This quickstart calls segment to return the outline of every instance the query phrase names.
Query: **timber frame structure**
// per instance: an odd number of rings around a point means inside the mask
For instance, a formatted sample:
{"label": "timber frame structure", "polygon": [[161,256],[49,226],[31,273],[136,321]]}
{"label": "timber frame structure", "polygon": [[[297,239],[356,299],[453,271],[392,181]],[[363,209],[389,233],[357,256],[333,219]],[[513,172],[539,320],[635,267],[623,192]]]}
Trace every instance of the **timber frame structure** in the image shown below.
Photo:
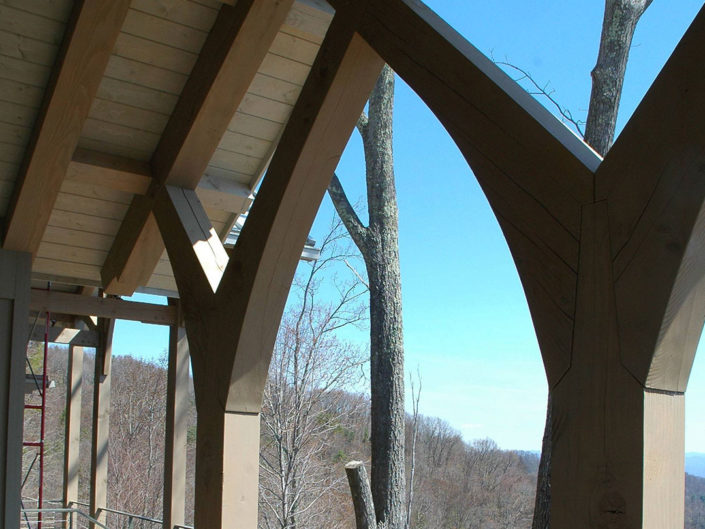
{"label": "timber frame structure", "polygon": [[[436,15],[416,0],[239,0],[222,4],[215,0],[0,0],[0,217],[4,217],[0,269],[0,526],[19,527],[23,365],[30,312],[50,309],[59,325],[79,331],[72,341],[69,383],[79,386],[81,346],[97,347],[90,510],[105,508],[111,337],[115,317],[171,325],[167,457],[165,476],[165,527],[183,523],[183,432],[178,430],[179,397],[192,364],[198,412],[195,524],[198,529],[255,528],[257,523],[259,411],[272,348],[294,270],[323,194],[384,61],[418,93],[455,140],[490,201],[515,259],[537,332],[553,400],[552,528],[579,529],[607,527],[675,529],[683,526],[684,393],[703,322],[705,303],[705,11],[699,14],[604,161]],[[65,501],[76,499],[76,401],[68,402]],[[157,292],[174,299],[167,307],[117,300],[136,291]],[[238,216],[247,211],[260,180],[261,186],[233,251],[221,244]],[[56,286],[50,294],[36,288],[48,279]]]}

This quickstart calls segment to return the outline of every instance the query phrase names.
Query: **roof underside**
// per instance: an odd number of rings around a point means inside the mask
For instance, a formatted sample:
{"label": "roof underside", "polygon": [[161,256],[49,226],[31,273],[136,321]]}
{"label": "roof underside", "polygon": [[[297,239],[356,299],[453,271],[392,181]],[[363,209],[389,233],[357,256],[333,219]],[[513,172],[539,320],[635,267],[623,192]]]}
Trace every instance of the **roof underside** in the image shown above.
{"label": "roof underside", "polygon": [[[78,143],[36,251],[33,266],[33,287],[51,280],[57,287],[104,286],[101,272],[134,198],[147,193],[150,183],[150,163],[222,5],[215,0],[132,0],[78,138]],[[312,64],[330,22],[333,11],[325,4],[299,1],[294,4],[268,50],[198,183],[197,193],[216,232],[223,242],[239,216],[247,211]],[[23,168],[40,124],[47,95],[60,64],[57,60],[65,33],[71,29],[72,0],[0,0],[0,217],[9,217],[12,198],[23,178]],[[151,276],[137,289],[176,295],[176,286],[168,257],[164,251]]]}

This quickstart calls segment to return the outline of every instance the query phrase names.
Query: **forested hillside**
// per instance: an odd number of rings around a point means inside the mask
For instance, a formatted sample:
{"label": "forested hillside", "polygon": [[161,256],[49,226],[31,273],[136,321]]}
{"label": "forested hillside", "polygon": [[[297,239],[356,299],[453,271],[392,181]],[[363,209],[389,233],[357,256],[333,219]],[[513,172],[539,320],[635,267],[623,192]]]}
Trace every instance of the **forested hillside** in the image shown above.
{"label": "forested hillside", "polygon": [[[327,391],[317,391],[315,386],[307,388],[309,399],[304,409],[292,412],[288,404],[297,401],[287,397],[286,384],[281,380],[271,388],[263,416],[262,437],[260,528],[265,529],[292,526],[304,529],[330,528],[353,529],[354,519],[343,467],[348,460],[369,458],[369,404],[366,397],[336,389],[332,382]],[[458,432],[440,418],[419,417],[416,430],[415,456],[412,452],[414,431],[410,416],[407,426],[407,476],[414,466],[413,499],[410,511],[410,528],[497,529],[530,528],[534,497],[536,454],[502,451],[489,439],[464,442]],[[127,357],[116,357],[113,361],[113,392],[109,447],[109,507],[161,519],[164,420],[166,373],[164,367]],[[66,351],[55,347],[50,354],[50,373],[57,386],[49,391],[48,454],[45,498],[61,498]],[[87,500],[93,357],[86,354],[84,369],[82,442],[81,497]],[[705,479],[686,476],[686,529],[705,529]],[[188,498],[193,498],[193,454],[195,447],[195,410],[192,406],[189,430]],[[36,474],[33,470],[24,488],[24,496],[36,497]],[[36,417],[27,416],[27,436],[38,427]],[[33,450],[26,449],[24,466],[28,468],[33,458]],[[289,424],[277,432],[265,422]],[[295,462],[282,455],[294,451],[301,455]],[[187,520],[190,524],[192,507],[189,503]],[[124,522],[114,518],[113,527]],[[296,445],[282,446],[290,441]]]}

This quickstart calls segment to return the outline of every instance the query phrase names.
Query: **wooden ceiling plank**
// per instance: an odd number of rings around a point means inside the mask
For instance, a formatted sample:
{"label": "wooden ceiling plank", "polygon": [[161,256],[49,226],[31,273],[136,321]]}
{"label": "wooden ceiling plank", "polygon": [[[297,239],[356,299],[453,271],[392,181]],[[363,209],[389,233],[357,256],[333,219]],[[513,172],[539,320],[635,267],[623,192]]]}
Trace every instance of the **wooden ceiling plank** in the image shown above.
{"label": "wooden ceiling plank", "polygon": [[30,145],[26,152],[23,167],[11,205],[3,243],[4,248],[36,254],[64,177],[79,139],[80,134],[129,6],[129,0],[90,0],[76,3],[56,63]]}
{"label": "wooden ceiling plank", "polygon": [[[209,162],[277,33],[294,1],[240,0],[235,7],[223,6],[206,41],[151,161],[153,175],[158,184],[153,188],[156,194],[160,185],[173,185],[189,189],[196,188]],[[146,284],[164,248],[156,223],[151,214],[134,219],[129,211],[117,240],[106,260],[102,276],[106,292],[132,293],[138,286]],[[128,229],[135,230],[136,221],[144,223],[137,227],[138,237],[121,233]],[[147,248],[146,240],[150,240],[157,246]]]}

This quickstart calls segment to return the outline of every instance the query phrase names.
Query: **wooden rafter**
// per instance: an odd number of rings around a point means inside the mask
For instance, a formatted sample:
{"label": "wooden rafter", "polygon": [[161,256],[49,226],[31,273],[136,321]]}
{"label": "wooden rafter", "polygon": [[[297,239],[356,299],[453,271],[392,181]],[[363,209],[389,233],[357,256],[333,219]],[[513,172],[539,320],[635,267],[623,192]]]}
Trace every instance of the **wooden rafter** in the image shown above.
{"label": "wooden rafter", "polygon": [[36,254],[55,202],[107,63],[130,4],[130,0],[91,0],[76,2],[56,64],[32,138],[24,159],[20,175],[10,207],[3,243],[3,248]]}
{"label": "wooden rafter", "polygon": [[234,7],[223,5],[206,41],[151,161],[154,182],[146,200],[137,200],[130,208],[103,267],[102,277],[106,292],[130,295],[136,287],[147,282],[165,249],[152,213],[154,202],[153,198],[161,185],[174,185],[189,189],[196,188],[210,160],[292,5],[294,0],[271,1],[267,0],[241,0]]}

